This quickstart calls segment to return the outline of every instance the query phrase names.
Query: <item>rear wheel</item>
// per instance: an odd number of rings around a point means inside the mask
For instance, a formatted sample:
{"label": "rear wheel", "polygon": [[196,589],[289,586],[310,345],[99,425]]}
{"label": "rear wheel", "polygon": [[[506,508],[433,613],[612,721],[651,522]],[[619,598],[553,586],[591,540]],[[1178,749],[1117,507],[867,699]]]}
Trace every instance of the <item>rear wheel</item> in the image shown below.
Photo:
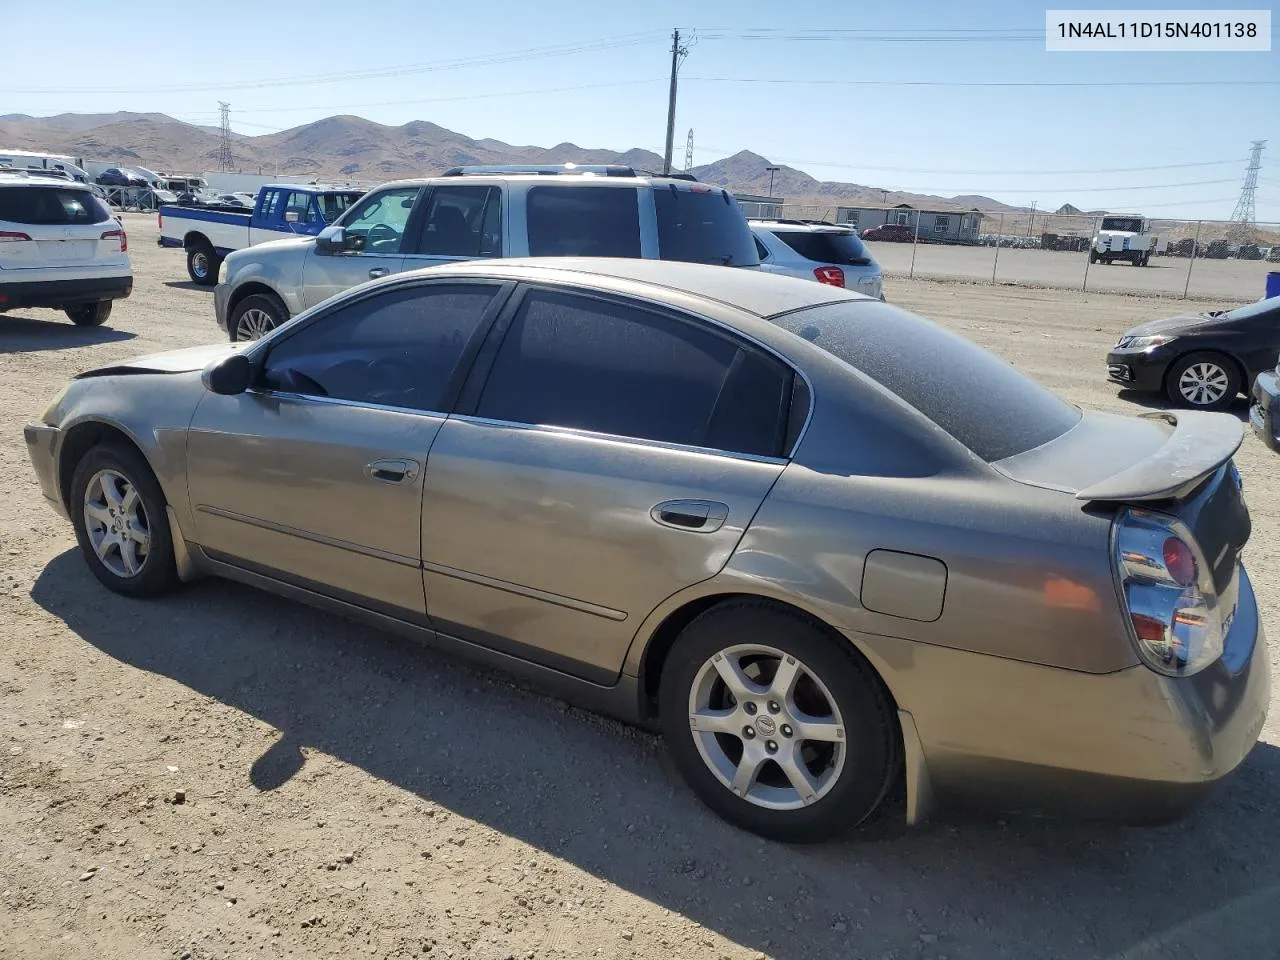
{"label": "rear wheel", "polygon": [[244,299],[232,310],[228,325],[230,340],[235,341],[249,341],[259,339],[289,319],[288,311],[279,299],[269,294],[254,294]]}
{"label": "rear wheel", "polygon": [[217,273],[220,265],[220,260],[212,249],[204,243],[187,248],[187,268],[191,280],[198,285],[209,286],[216,284]]}
{"label": "rear wheel", "polygon": [[728,822],[765,837],[788,842],[811,842],[826,839],[857,826],[877,808],[901,767],[901,742],[893,706],[876,673],[849,643],[799,613],[761,601],[742,600],[718,605],[697,618],[681,633],[662,672],[659,707],[663,733],[677,766],[698,797]]}
{"label": "rear wheel", "polygon": [[1167,376],[1166,393],[1173,402],[1203,410],[1223,410],[1233,403],[1240,389],[1240,377],[1234,363],[1220,354],[1200,352],[1182,358],[1172,365]]}
{"label": "rear wheel", "polygon": [[70,320],[78,326],[88,327],[102,325],[109,317],[112,310],[112,301],[102,301],[96,303],[80,304],[68,307],[64,311]]}
{"label": "rear wheel", "polygon": [[1095,251],[1091,250],[1089,256],[1089,263],[1092,264],[1097,263],[1099,259]]}

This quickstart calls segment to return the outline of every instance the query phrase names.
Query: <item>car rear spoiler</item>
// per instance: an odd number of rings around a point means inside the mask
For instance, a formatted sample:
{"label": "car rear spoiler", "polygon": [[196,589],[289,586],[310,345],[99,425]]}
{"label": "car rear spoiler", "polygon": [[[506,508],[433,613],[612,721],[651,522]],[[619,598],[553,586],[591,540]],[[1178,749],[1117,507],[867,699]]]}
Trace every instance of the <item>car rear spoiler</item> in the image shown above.
{"label": "car rear spoiler", "polygon": [[1182,497],[1233,456],[1243,442],[1243,423],[1230,415],[1197,411],[1169,411],[1141,414],[1141,418],[1163,420],[1175,428],[1167,441],[1151,455],[1113,475],[1079,490],[1075,499],[1089,501],[1151,501]]}

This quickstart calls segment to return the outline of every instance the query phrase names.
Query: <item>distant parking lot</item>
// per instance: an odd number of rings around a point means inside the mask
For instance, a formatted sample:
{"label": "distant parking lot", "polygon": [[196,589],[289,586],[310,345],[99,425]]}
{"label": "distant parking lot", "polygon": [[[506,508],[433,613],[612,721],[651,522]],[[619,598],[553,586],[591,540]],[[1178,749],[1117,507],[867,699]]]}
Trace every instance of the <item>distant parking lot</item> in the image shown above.
{"label": "distant parking lot", "polygon": [[[0,812],[0,957],[69,960],[259,958],[722,960],[1131,960],[1274,957],[1280,937],[1280,717],[1275,701],[1259,747],[1224,791],[1183,824],[1147,830],[1010,815],[942,817],[906,834],[883,828],[841,843],[800,849],[767,843],[729,828],[692,798],[652,737],[523,689],[502,676],[240,585],[205,581],[157,602],[133,602],[103,590],[76,554],[72,530],[42,504],[21,434],[72,374],[127,357],[219,340],[209,291],[187,281],[182,251],[157,249],[155,217],[126,214],[136,289],[101,328],[77,328],[53,310],[0,315]],[[1262,263],[1196,260],[1194,271],[1218,286],[1212,295],[1185,302],[1077,291],[906,281],[911,245],[877,244],[889,299],[980,342],[1080,406],[1130,415],[1147,409],[1105,382],[1104,352],[1135,322],[1261,294]],[[1266,629],[1280,637],[1280,460],[1249,435],[1237,458],[1254,525],[1246,557]],[[915,273],[989,281],[992,248],[919,247]],[[1015,273],[1070,287],[1086,255],[1001,250],[999,280]],[[1162,257],[1146,269],[1092,266],[1089,280],[1180,285],[1188,261]]]}
{"label": "distant parking lot", "polygon": [[[1146,268],[1135,268],[1123,263],[1088,265],[1088,254],[1034,249],[999,248],[998,255],[995,247],[922,244],[915,246],[914,277],[919,278],[939,278],[991,282],[994,268],[996,283],[1011,283],[1029,286],[1081,290],[1087,270],[1088,291],[1150,294],[1182,297],[1190,269],[1189,296],[1235,302],[1255,301],[1264,295],[1266,272],[1280,270],[1280,264],[1261,261],[1195,259],[1167,256],[1153,257]],[[912,243],[873,242],[868,245],[889,276],[905,277],[912,272]]]}

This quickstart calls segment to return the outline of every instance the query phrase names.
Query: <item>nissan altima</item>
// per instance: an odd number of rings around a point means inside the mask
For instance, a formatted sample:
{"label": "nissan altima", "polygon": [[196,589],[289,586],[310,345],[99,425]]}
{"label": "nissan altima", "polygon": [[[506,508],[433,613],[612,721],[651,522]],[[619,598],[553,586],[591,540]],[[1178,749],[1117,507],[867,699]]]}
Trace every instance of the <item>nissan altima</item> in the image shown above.
{"label": "nissan altima", "polygon": [[1268,656],[1249,577],[1240,559],[1251,528],[1233,458],[1243,433],[1236,418],[1194,411],[1131,417],[1082,412],[985,350],[915,315],[836,287],[749,271],[659,261],[517,260],[448,265],[371,282],[324,302],[251,344],[223,344],[149,356],[80,374],[24,434],[44,497],[71,522],[88,568],[105,587],[131,597],[154,596],[202,575],[225,576],[395,630],[517,673],[591,707],[660,729],[691,790],[728,821],[774,839],[812,842],[857,826],[902,781],[909,824],[962,795],[1143,821],[1177,816],[1242,762],[1254,744],[1269,700]]}

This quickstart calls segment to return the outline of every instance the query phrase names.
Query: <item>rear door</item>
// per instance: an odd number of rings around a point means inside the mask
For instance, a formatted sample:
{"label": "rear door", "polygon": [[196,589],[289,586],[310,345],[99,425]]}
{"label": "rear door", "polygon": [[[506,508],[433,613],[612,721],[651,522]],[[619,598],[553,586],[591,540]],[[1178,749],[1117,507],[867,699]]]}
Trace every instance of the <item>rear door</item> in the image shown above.
{"label": "rear door", "polygon": [[106,206],[86,188],[37,184],[0,185],[0,276],[15,281],[41,280],[94,275],[107,268],[105,276],[128,272],[128,257],[121,249],[122,231]]}
{"label": "rear door", "polygon": [[777,358],[703,320],[623,300],[532,286],[486,342],[455,414],[442,426],[428,462],[422,521],[424,573],[429,612],[436,629],[604,684],[616,679],[631,639],[645,616],[669,595],[716,574],[726,563],[785,463],[783,447],[793,372]]}
{"label": "rear door", "polygon": [[354,239],[359,248],[340,253],[322,253],[312,246],[304,264],[302,298],[305,307],[310,307],[355,285],[403,270],[405,240],[422,187],[394,187],[368,194],[341,220],[347,236]]}

